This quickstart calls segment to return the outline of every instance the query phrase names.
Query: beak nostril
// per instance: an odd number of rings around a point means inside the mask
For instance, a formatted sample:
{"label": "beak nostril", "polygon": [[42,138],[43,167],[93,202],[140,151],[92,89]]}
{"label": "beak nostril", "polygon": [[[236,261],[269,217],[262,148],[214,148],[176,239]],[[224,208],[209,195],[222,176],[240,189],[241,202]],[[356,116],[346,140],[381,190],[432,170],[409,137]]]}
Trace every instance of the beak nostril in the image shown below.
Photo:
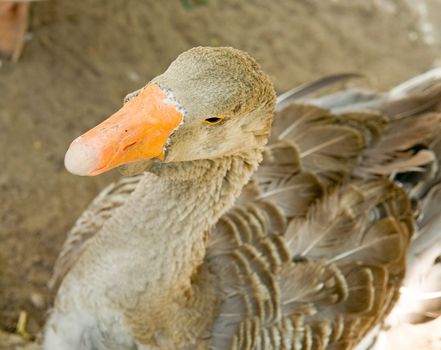
{"label": "beak nostril", "polygon": [[125,151],[135,145],[137,142],[135,142],[137,141],[133,142],[130,144],[126,145],[123,149],[123,151]]}

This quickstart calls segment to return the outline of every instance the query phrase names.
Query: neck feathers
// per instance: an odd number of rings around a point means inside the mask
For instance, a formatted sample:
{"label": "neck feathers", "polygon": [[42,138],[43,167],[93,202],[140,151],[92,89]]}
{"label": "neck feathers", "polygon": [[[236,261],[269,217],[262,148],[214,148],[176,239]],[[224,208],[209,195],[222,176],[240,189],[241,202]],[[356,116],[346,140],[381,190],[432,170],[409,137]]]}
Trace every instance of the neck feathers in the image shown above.
{"label": "neck feathers", "polygon": [[[261,157],[261,150],[257,150],[244,156],[230,156],[217,159],[157,165],[151,172],[145,174],[127,202],[106,223],[81,259],[90,267],[85,273],[90,274],[87,279],[93,281],[99,276],[99,282],[90,286],[92,294],[100,296],[105,295],[114,305],[118,304],[137,337],[149,343],[154,337],[154,333],[150,334],[162,324],[170,324],[170,319],[179,322],[189,322],[184,311],[192,301],[199,300],[193,283],[200,278],[205,281],[209,276],[198,276],[204,271],[203,262],[205,255],[205,234],[231,206],[258,165]],[[139,334],[135,325],[143,325]],[[207,288],[206,282],[197,288]],[[209,307],[215,308],[215,299]],[[211,291],[204,291],[205,296]]]}
{"label": "neck feathers", "polygon": [[[180,198],[175,198],[176,202],[182,199],[185,200],[188,206],[197,211],[206,212],[205,216],[208,216],[216,222],[220,215],[232,205],[234,201],[239,195],[243,187],[249,180],[261,160],[261,151],[257,150],[245,155],[228,156],[212,160],[199,160],[187,162],[162,163],[151,171],[160,178],[165,187],[165,191],[171,191]],[[202,208],[201,203],[206,203],[207,207]],[[203,197],[202,202],[196,197]],[[184,225],[189,223],[183,222]],[[210,215],[207,213],[211,211]]]}
{"label": "neck feathers", "polygon": [[247,157],[237,156],[224,157],[214,160],[202,160],[170,164],[162,163],[144,176],[126,204],[108,221],[98,235],[94,249],[93,259],[99,262],[93,266],[104,265],[112,266],[108,276],[114,279],[116,273],[121,277],[122,292],[127,293],[127,284],[132,286],[134,294],[140,292],[153,298],[155,293],[189,284],[191,276],[202,262],[205,255],[204,235],[217,221],[222,214],[230,208],[258,165],[261,156],[260,150],[250,153]]}

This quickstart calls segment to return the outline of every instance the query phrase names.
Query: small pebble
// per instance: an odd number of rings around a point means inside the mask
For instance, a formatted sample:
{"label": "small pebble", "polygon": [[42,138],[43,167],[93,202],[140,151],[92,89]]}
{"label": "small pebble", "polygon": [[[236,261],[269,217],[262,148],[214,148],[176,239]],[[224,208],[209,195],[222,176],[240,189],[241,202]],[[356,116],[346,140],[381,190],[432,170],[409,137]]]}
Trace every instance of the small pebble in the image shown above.
{"label": "small pebble", "polygon": [[44,296],[39,293],[38,293],[35,292],[30,295],[30,300],[33,305],[37,308],[39,309],[43,309],[45,307],[45,303]]}
{"label": "small pebble", "polygon": [[41,149],[42,145],[41,141],[36,140],[36,141],[33,142],[33,145],[34,149],[38,150]]}
{"label": "small pebble", "polygon": [[135,82],[139,82],[141,80],[139,74],[137,72],[133,71],[129,71],[128,73],[128,77],[131,81]]}

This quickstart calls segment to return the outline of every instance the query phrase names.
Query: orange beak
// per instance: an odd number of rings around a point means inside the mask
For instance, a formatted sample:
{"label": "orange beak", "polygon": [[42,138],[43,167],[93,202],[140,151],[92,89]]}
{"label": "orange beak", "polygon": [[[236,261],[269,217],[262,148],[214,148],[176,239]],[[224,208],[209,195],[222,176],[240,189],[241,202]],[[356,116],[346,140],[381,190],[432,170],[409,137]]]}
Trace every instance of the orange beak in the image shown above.
{"label": "orange beak", "polygon": [[73,141],[65,155],[65,166],[71,173],[79,175],[97,175],[123,164],[150,158],[158,158],[163,159],[165,147],[170,136],[183,120],[183,115],[177,110],[175,105],[166,101],[167,96],[156,84],[149,84],[140,94],[125,104],[122,108],[109,118]]}

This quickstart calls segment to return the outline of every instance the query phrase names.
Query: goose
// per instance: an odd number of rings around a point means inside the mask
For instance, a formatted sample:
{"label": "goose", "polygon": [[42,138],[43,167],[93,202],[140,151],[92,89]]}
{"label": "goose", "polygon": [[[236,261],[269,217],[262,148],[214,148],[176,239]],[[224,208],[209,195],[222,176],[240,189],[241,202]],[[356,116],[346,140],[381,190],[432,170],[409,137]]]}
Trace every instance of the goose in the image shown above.
{"label": "goose", "polygon": [[423,214],[421,208],[433,206],[431,191],[439,182],[437,152],[441,116],[435,112],[441,95],[440,71],[436,70],[406,82],[385,93],[374,93],[355,88],[345,89],[319,97],[314,93],[337,82],[353,78],[352,74],[331,77],[289,92],[277,99],[272,83],[253,58],[238,49],[223,47],[196,47],[179,55],[166,71],[126,98],[123,107],[112,116],[73,141],[65,155],[65,166],[71,173],[83,176],[97,175],[119,166],[126,175],[102,191],[79,218],[69,233],[55,266],[51,283],[57,294],[45,327],[43,346],[44,350],[97,349],[329,349],[352,349],[387,317],[399,297],[406,266],[406,253]]}

